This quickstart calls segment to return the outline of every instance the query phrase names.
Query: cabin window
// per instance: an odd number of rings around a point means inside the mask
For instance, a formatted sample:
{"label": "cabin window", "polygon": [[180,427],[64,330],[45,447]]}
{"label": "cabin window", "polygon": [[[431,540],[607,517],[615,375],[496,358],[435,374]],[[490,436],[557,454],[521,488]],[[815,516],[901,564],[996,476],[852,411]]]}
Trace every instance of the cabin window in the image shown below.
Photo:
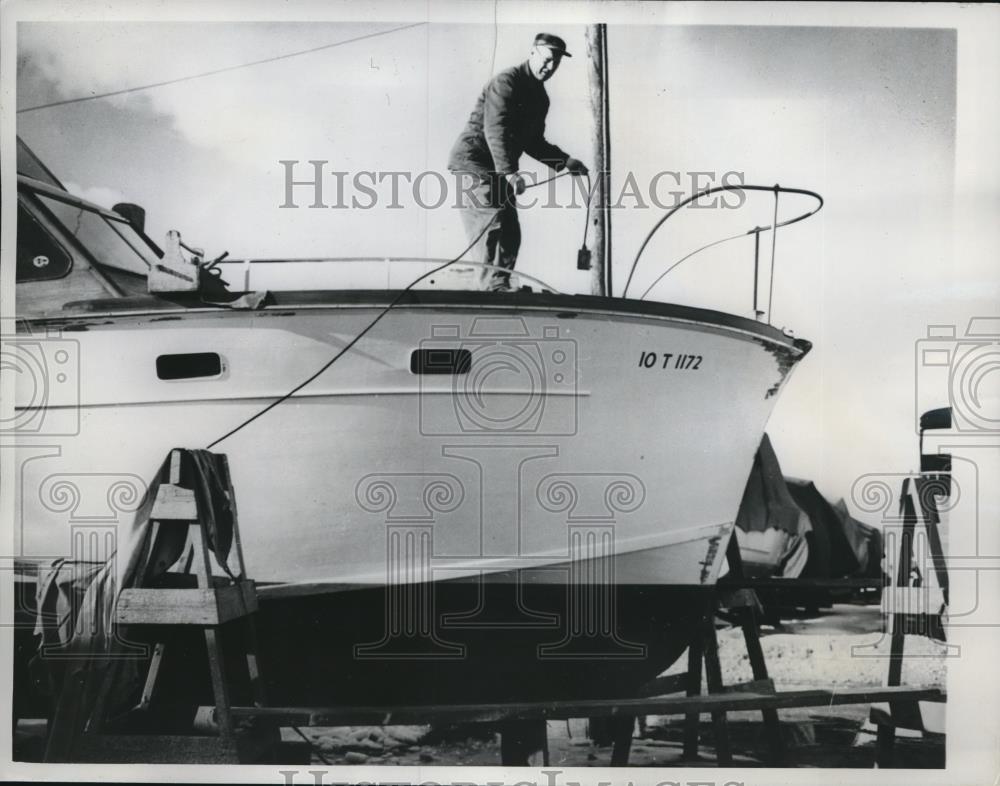
{"label": "cabin window", "polygon": [[412,351],[410,359],[410,369],[413,374],[435,374],[450,375],[467,374],[471,367],[471,353],[468,349],[423,348]]}
{"label": "cabin window", "polygon": [[174,380],[213,377],[222,374],[222,362],[220,356],[216,353],[184,353],[182,354],[170,354],[158,356],[156,360],[156,369],[158,378],[162,380]]}
{"label": "cabin window", "polygon": [[96,263],[139,275],[145,276],[151,266],[157,262],[157,258],[148,246],[125,220],[111,219],[91,210],[64,202],[38,193],[38,198],[65,228],[67,232],[76,238]]}
{"label": "cabin window", "polygon": [[68,274],[72,267],[72,257],[20,203],[18,209],[16,262],[16,282],[41,281],[62,278]]}

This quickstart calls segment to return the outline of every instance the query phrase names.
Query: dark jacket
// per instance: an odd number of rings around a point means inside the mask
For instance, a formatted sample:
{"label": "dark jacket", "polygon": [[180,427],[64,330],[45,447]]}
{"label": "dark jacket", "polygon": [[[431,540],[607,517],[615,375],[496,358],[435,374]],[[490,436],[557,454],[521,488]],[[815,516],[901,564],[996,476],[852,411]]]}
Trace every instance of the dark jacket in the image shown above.
{"label": "dark jacket", "polygon": [[565,167],[568,154],[544,139],[545,120],[549,106],[549,100],[543,84],[530,73],[528,62],[500,72],[488,82],[481,93],[465,127],[451,150],[448,166],[449,170],[472,172],[484,176],[492,173],[509,174],[517,171],[521,154],[525,153],[558,171]]}

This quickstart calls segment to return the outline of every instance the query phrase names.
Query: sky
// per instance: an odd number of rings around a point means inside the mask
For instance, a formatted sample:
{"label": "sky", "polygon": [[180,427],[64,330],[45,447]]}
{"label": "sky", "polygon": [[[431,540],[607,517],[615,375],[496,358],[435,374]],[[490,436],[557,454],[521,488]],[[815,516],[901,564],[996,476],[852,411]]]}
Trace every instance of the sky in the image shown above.
{"label": "sky", "polygon": [[[819,215],[778,233],[772,322],[815,344],[782,395],[768,429],[786,474],[813,479],[830,499],[849,496],[854,479],[866,473],[911,471],[917,462],[914,410],[947,404],[946,392],[926,383],[915,352],[929,325],[954,325],[961,337],[971,316],[995,315],[1000,293],[996,256],[984,252],[960,253],[962,232],[981,231],[1000,206],[996,181],[968,166],[971,154],[955,136],[961,114],[980,111],[973,94],[961,98],[959,37],[954,29],[656,24],[610,24],[608,32],[613,195],[630,173],[644,190],[658,172],[678,173],[682,191],[691,191],[693,173],[742,173],[742,182],[814,189],[827,201]],[[16,131],[72,190],[106,206],[125,199],[146,207],[148,232],[157,240],[171,227],[213,256],[227,249],[234,258],[398,255],[451,257],[467,245],[455,210],[425,210],[406,197],[402,208],[346,209],[284,209],[284,160],[326,160],[330,170],[445,171],[449,150],[489,75],[523,60],[539,24],[427,24],[308,54],[125,95],[19,114]],[[399,28],[393,23],[20,22],[18,30],[17,108],[177,78]],[[651,293],[652,298],[750,315],[753,245],[743,239],[690,259]],[[533,208],[520,211],[524,237],[518,268],[567,292],[587,291],[589,275],[574,268],[585,216],[581,208]],[[770,222],[773,200],[762,194],[739,210],[683,210],[655,237],[636,273],[635,293],[653,281],[665,264],[714,239]],[[546,136],[589,165],[593,157],[584,26],[558,23],[549,29],[565,38],[572,54],[546,86],[552,102]],[[663,210],[625,198],[612,217],[615,294],[619,293],[635,252]],[[806,199],[787,198],[778,205],[783,218],[813,207]],[[573,187],[566,178],[555,186],[565,203]],[[976,139],[995,157],[997,141],[988,135]],[[526,158],[521,164],[543,176],[544,167]],[[986,381],[996,396],[999,370]]]}

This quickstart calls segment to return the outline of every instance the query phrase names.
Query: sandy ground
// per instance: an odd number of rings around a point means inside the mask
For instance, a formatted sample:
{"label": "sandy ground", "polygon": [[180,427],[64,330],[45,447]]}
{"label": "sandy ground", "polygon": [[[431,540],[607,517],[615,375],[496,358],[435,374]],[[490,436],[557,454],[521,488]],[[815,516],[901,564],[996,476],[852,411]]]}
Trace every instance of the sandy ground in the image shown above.
{"label": "sandy ground", "polygon": [[[769,672],[778,689],[867,687],[885,684],[889,638],[884,634],[878,606],[839,605],[817,617],[785,620],[780,628],[762,628],[762,645]],[[499,765],[499,737],[489,727],[465,727],[444,732],[427,726],[402,727],[312,728],[301,730],[314,745],[314,764]],[[779,713],[788,766],[825,767],[873,767],[875,753],[867,706],[845,706],[783,710]],[[630,766],[715,766],[711,722],[703,717],[699,758],[695,762],[682,760],[682,717],[648,716],[641,734],[637,724],[630,759]],[[549,760],[550,766],[579,767],[609,766],[611,747],[596,746],[588,739],[585,719],[548,722]],[[903,674],[903,684],[945,687],[947,645],[921,637],[907,636]],[[736,766],[762,766],[766,743],[757,713],[730,713],[730,740]],[[720,662],[727,686],[752,679],[741,631],[735,628],[718,630]],[[941,739],[928,740],[915,737],[896,742],[911,767],[939,767],[944,765],[944,745]],[[680,673],[687,668],[683,657],[667,673]],[[284,730],[287,739],[297,739],[295,732]]]}

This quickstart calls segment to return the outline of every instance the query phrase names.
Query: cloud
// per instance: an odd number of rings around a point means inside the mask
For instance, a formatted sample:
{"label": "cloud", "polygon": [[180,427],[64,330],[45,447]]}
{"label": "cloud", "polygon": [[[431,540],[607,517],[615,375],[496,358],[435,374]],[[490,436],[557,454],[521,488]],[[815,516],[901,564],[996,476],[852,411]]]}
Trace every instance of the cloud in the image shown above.
{"label": "cloud", "polygon": [[[399,123],[399,117],[423,118],[426,77],[421,54],[414,63],[413,53],[424,48],[419,28],[318,52],[103,99],[119,111],[156,115],[168,122],[187,143],[211,150],[241,166],[263,168],[279,158],[328,153],[334,149],[359,167],[381,148],[388,148],[412,132],[412,125]],[[388,29],[393,25],[327,24],[82,23],[61,25],[26,24],[20,32],[20,52],[63,97],[72,98],[161,82],[303,50]],[[400,47],[410,47],[406,66],[394,53]],[[372,102],[372,95],[385,96],[384,100]]]}
{"label": "cloud", "polygon": [[116,204],[121,202],[126,201],[121,191],[114,188],[103,186],[91,186],[85,187],[73,182],[64,182],[64,185],[69,192],[81,198],[105,208],[110,209]]}

